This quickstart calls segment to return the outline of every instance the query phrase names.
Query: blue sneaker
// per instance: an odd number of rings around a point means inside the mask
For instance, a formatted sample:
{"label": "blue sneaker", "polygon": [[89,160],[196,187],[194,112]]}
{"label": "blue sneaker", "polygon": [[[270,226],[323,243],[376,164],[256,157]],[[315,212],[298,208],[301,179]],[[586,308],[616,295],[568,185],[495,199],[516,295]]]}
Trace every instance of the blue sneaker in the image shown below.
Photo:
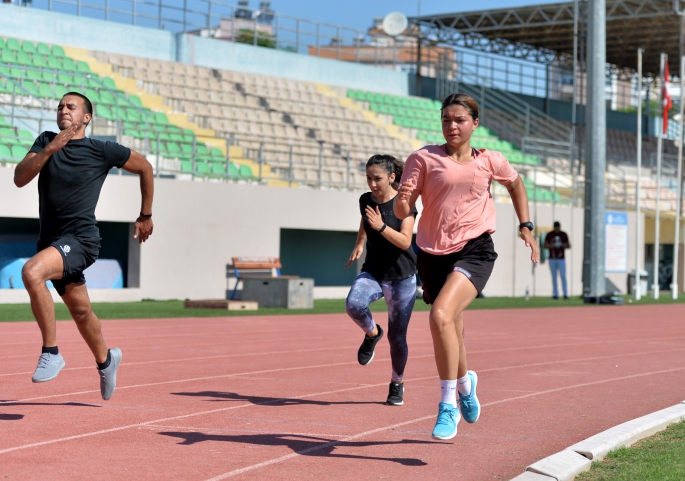
{"label": "blue sneaker", "polygon": [[471,391],[470,395],[464,395],[459,392],[459,401],[461,412],[465,421],[468,423],[474,423],[479,419],[481,408],[476,393],[478,378],[476,373],[472,371],[468,371],[467,374],[471,379]]}
{"label": "blue sneaker", "polygon": [[460,419],[459,409],[447,403],[439,402],[439,410],[437,420],[431,436],[436,439],[446,440],[451,439],[457,435],[457,425]]}

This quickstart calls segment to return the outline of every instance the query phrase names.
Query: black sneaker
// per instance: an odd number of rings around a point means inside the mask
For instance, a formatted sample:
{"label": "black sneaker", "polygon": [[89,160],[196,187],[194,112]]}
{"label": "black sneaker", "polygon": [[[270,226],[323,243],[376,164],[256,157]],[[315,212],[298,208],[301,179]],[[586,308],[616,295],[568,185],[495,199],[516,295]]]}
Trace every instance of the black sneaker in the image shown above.
{"label": "black sneaker", "polygon": [[386,404],[391,405],[399,406],[403,405],[403,397],[404,387],[402,383],[391,382],[389,386],[389,393],[387,399]]}
{"label": "black sneaker", "polygon": [[369,364],[372,360],[374,356],[374,350],[377,343],[382,339],[383,335],[383,331],[380,325],[377,325],[378,329],[378,334],[374,337],[364,336],[364,340],[358,351],[358,360],[359,364],[364,365]]}

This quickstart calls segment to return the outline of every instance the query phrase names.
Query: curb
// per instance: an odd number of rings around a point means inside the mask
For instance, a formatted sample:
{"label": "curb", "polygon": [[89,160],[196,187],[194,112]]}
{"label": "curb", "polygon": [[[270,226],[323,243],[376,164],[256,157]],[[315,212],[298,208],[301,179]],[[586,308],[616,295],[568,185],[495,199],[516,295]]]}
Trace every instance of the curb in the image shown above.
{"label": "curb", "polygon": [[510,481],[572,481],[581,472],[589,470],[593,461],[599,461],[605,457],[607,453],[623,446],[627,447],[638,441],[665,429],[671,424],[685,419],[685,400],[681,403],[613,427],[603,432],[588,438],[561,451],[538,461],[528,466],[523,474],[511,479]]}

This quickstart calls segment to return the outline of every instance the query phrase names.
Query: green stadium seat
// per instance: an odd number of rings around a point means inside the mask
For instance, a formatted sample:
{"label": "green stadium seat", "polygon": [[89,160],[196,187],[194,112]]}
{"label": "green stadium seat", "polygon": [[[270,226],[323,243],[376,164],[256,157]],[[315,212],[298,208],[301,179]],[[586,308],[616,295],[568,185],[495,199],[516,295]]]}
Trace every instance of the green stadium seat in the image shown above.
{"label": "green stadium seat", "polygon": [[90,67],[89,66],[86,62],[82,61],[78,61],[76,64],[76,71],[83,73],[91,73]]}
{"label": "green stadium seat", "polygon": [[129,100],[132,104],[137,106],[143,108],[143,105],[141,100],[138,96],[134,95],[130,95],[129,98]]}
{"label": "green stadium seat", "polygon": [[62,83],[60,84],[74,85],[75,83],[73,76],[69,74],[61,72],[57,73],[57,82]]}
{"label": "green stadium seat", "polygon": [[29,131],[25,129],[20,129],[17,134],[18,139],[22,143],[29,143],[33,144],[33,143],[35,139],[33,134]]}
{"label": "green stadium seat", "polygon": [[44,82],[39,82],[38,86],[39,96],[45,98],[56,98],[56,96],[54,92],[51,84],[43,83]]}
{"label": "green stadium seat", "polygon": [[2,142],[6,144],[14,142],[16,138],[16,134],[14,128],[10,127],[0,127],[0,139],[2,139]]}
{"label": "green stadium seat", "polygon": [[216,147],[212,147],[210,151],[210,156],[215,159],[224,159],[225,157],[223,153],[220,149]]}
{"label": "green stadium seat", "polygon": [[36,50],[38,54],[44,55],[46,56],[50,56],[51,54],[49,46],[44,43],[40,42],[38,42]]}
{"label": "green stadium seat", "polygon": [[166,115],[162,112],[155,112],[154,115],[154,122],[161,125],[169,125],[169,121]]}
{"label": "green stadium seat", "polygon": [[26,155],[28,153],[28,149],[24,146],[15,144],[16,145],[13,145],[11,150],[12,154],[12,158],[13,157],[19,161],[23,160],[23,159]]}
{"label": "green stadium seat", "polygon": [[182,160],[181,163],[180,168],[180,172],[183,173],[192,173],[193,171],[193,165],[192,161],[188,160]]}
{"label": "green stadium seat", "polygon": [[165,131],[161,131],[163,132],[158,132],[157,131],[156,136],[160,141],[165,142],[171,142],[174,140],[171,138],[171,134],[170,134]]}
{"label": "green stadium seat", "polygon": [[66,55],[62,47],[58,45],[53,45],[52,48],[52,54],[57,57],[62,58],[66,57]]}
{"label": "green stadium seat", "polygon": [[13,160],[12,156],[11,148],[4,144],[0,143],[0,162],[14,162],[14,158]]}
{"label": "green stadium seat", "polygon": [[54,86],[55,92],[55,99],[60,99],[69,92],[69,89],[62,85],[56,85]]}
{"label": "green stadium seat", "polygon": [[0,59],[3,63],[15,64],[17,61],[16,56],[16,52],[10,50],[4,49],[3,50]]}
{"label": "green stadium seat", "polygon": [[519,151],[513,151],[506,157],[509,162],[513,164],[522,164],[524,160],[523,158],[523,154]]}
{"label": "green stadium seat", "polygon": [[206,145],[199,143],[196,146],[196,152],[198,156],[209,157],[209,151]]}
{"label": "green stadium seat", "polygon": [[183,128],[183,134],[186,135],[192,135],[194,138],[195,133],[190,129],[185,128],[184,130]]}
{"label": "green stadium seat", "polygon": [[175,143],[171,142],[168,142],[164,145],[166,145],[166,151],[171,154],[175,155],[179,153],[181,153],[181,149],[179,145]]}
{"label": "green stadium seat", "polygon": [[254,178],[251,168],[247,165],[242,164],[244,165],[240,165],[240,176],[244,177],[245,178]]}
{"label": "green stadium seat", "polygon": [[34,54],[32,60],[34,66],[38,68],[47,68],[48,66],[47,61],[43,56],[36,54]]}
{"label": "green stadium seat", "polygon": [[109,107],[105,105],[98,105],[96,108],[96,113],[98,116],[103,118],[107,120],[115,120],[115,118],[111,111]]}
{"label": "green stadium seat", "polygon": [[18,40],[13,38],[8,38],[6,41],[6,48],[13,51],[19,51],[21,50],[21,46]]}
{"label": "green stadium seat", "polygon": [[49,68],[57,70],[62,70],[62,63],[60,59],[56,57],[52,56],[49,56],[47,60],[48,66]]}
{"label": "green stadium seat", "polygon": [[211,168],[209,164],[203,161],[200,161],[196,162],[196,175],[207,175],[212,173]]}
{"label": "green stadium seat", "polygon": [[213,177],[218,177],[222,178],[226,177],[227,172],[226,169],[225,165],[222,163],[212,163],[211,166],[211,172]]}
{"label": "green stadium seat", "polygon": [[6,43],[4,39],[5,38],[0,37],[0,50],[4,50],[6,47]]}
{"label": "green stadium seat", "polygon": [[[76,71],[76,65],[73,59],[69,58],[70,57],[66,57],[62,59],[63,70],[74,72]],[[53,49],[54,51],[54,46]]]}
{"label": "green stadium seat", "polygon": [[183,133],[182,129],[176,126],[172,125],[167,125],[166,128],[167,132],[177,134],[175,133],[181,134]]}
{"label": "green stadium seat", "polygon": [[228,176],[231,178],[239,178],[240,176],[240,171],[239,166],[231,162],[229,163]]}
{"label": "green stadium seat", "polygon": [[118,90],[116,85],[113,79],[109,77],[103,77],[102,82],[106,88],[116,91],[117,90]]}
{"label": "green stadium seat", "polygon": [[128,109],[124,109],[126,113],[126,119],[132,122],[143,122],[143,119],[140,113],[136,110],[132,108],[126,108]]}
{"label": "green stadium seat", "polygon": [[137,139],[144,139],[144,136],[142,132],[138,130],[132,129],[126,129],[121,133],[125,136],[129,136],[133,137]]}
{"label": "green stadium seat", "polygon": [[109,105],[116,105],[116,99],[113,94],[107,91],[100,90],[100,101],[102,104]]}
{"label": "green stadium seat", "polygon": [[20,51],[18,52],[17,53],[17,58],[16,63],[23,66],[33,66],[33,62],[31,58],[27,53]]}
{"label": "green stadium seat", "polygon": [[26,78],[32,80],[38,80],[38,81],[42,80],[42,74],[40,71],[31,69],[30,70],[26,70],[25,77]]}
{"label": "green stadium seat", "polygon": [[36,53],[36,46],[32,42],[25,40],[24,39],[21,46],[21,50],[27,53],[31,54]]}
{"label": "green stadium seat", "polygon": [[100,103],[100,95],[96,90],[92,89],[85,89],[85,94],[92,103]]}
{"label": "green stadium seat", "polygon": [[38,88],[35,83],[31,82],[24,82],[23,87],[24,91],[30,95],[37,98],[40,97],[40,92],[39,94]]}

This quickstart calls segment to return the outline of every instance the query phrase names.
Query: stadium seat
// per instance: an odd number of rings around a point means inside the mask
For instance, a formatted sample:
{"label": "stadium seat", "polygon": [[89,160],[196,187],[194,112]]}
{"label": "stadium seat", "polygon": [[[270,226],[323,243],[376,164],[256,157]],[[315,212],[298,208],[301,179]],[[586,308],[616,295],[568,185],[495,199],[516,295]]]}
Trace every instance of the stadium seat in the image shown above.
{"label": "stadium seat", "polygon": [[17,162],[21,161],[25,157],[28,152],[28,150],[25,146],[17,144],[16,144],[12,146],[12,156],[14,159],[18,159]]}
{"label": "stadium seat", "polygon": [[[64,57],[63,59],[62,57],[62,65],[64,70],[68,71],[73,72],[77,70],[74,60],[68,57]],[[53,46],[53,50],[54,52],[54,48],[57,46]]]}
{"label": "stadium seat", "polygon": [[82,61],[78,61],[76,65],[76,71],[83,73],[91,73],[90,67],[87,63]]}
{"label": "stadium seat", "polygon": [[54,56],[50,56],[47,60],[49,68],[57,70],[62,70],[62,61],[58,58]]}
{"label": "stadium seat", "polygon": [[248,178],[253,178],[253,173],[250,167],[246,165],[242,164],[243,165],[240,165],[239,173],[241,177]]}
{"label": "stadium seat", "polygon": [[21,47],[22,51],[26,52],[31,54],[36,53],[36,47],[32,42],[25,40],[22,43]]}
{"label": "stadium seat", "polygon": [[[0,143],[0,162],[12,162],[14,161],[12,155],[11,149],[7,145]],[[0,139],[1,142],[4,139]]]}
{"label": "stadium seat", "polygon": [[52,54],[57,57],[62,58],[66,57],[66,55],[62,47],[58,45],[53,45],[52,48]]}
{"label": "stadium seat", "polygon": [[183,160],[182,162],[181,160],[180,171],[182,173],[192,173],[193,171],[193,165],[192,161],[187,160]]}
{"label": "stadium seat", "polygon": [[211,172],[214,177],[218,177],[222,178],[226,177],[227,172],[226,169],[225,165],[222,163],[214,163],[212,164],[211,165]]}
{"label": "stadium seat", "polygon": [[8,38],[6,42],[6,48],[13,51],[17,51],[21,50],[21,47],[17,39],[12,38]]}
{"label": "stadium seat", "polygon": [[51,55],[50,48],[44,43],[38,42],[37,47],[36,49],[39,54],[47,56]]}

